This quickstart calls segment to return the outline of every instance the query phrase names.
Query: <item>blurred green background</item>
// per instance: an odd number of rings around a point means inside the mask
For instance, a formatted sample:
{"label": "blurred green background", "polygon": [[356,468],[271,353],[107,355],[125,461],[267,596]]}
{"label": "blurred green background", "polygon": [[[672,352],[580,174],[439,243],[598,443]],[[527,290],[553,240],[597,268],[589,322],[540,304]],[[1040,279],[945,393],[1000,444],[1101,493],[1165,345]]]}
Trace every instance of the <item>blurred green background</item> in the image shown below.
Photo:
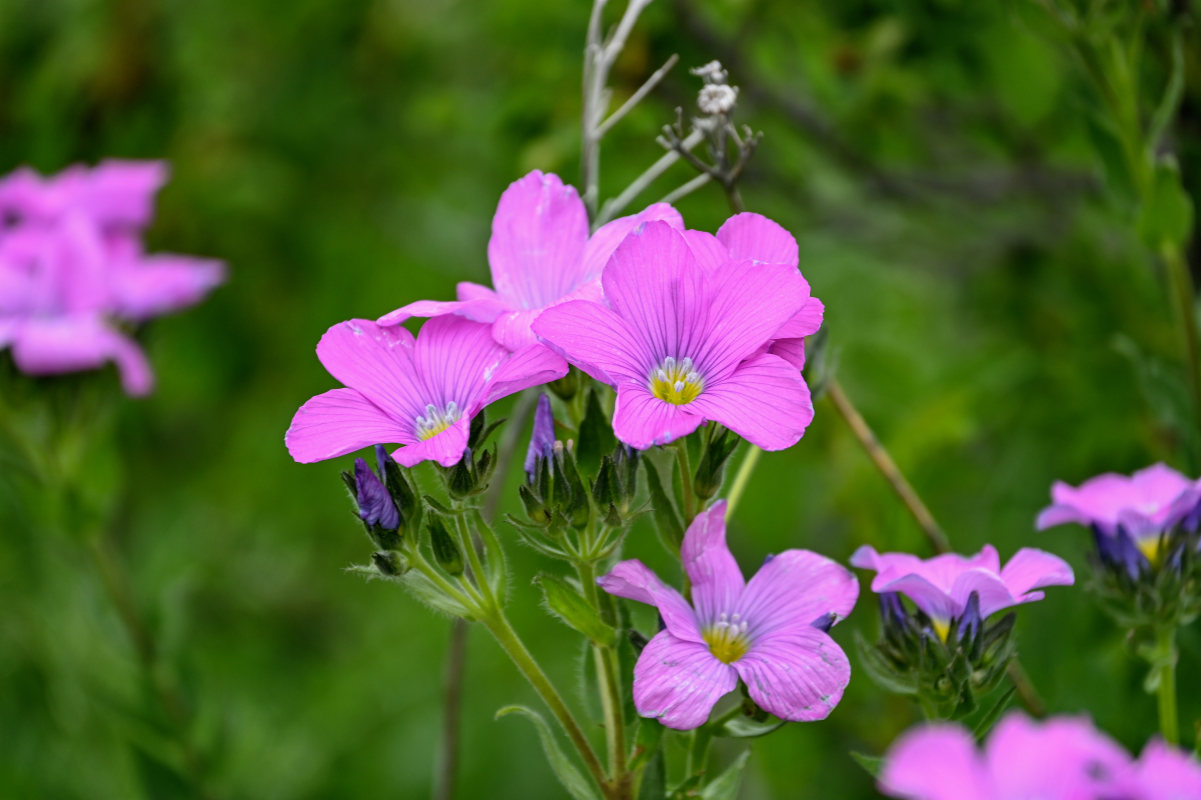
{"label": "blurred green background", "polygon": [[[91,440],[78,458],[160,648],[163,673],[184,692],[214,796],[233,798],[424,797],[431,791],[449,624],[392,587],[344,572],[370,555],[337,476],[352,459],[302,466],[287,457],[282,434],[302,401],[335,385],[313,354],[326,327],[349,317],[374,317],[413,299],[450,297],[456,280],[488,281],[485,250],[494,204],[506,185],[534,167],[577,179],[581,52],[587,3],[372,0],[0,0],[0,172],[28,163],[46,172],[108,156],[169,159],[173,173],[149,239],[154,248],[226,259],[232,278],[203,306],[153,324],[146,337],[160,385],[146,401],[120,399],[115,374],[37,382],[16,375],[3,355],[4,389],[26,412],[78,413]],[[797,234],[804,273],[827,308],[827,326],[843,384],[961,550],[1039,545],[1068,558],[1085,581],[1085,531],[1032,532],[1051,483],[1165,461],[1195,473],[1178,430],[1183,397],[1172,318],[1158,267],[1131,231],[1131,200],[1110,174],[1089,125],[1094,98],[1038,7],[1025,1],[869,0],[799,4],[788,0],[657,0],[644,15],[613,75],[618,102],[673,52],[682,66],[604,142],[601,195],[613,196],[663,152],[653,138],[699,88],[686,69],[720,57],[742,90],[738,118],[765,133],[741,190],[747,203]],[[82,546],[71,510],[37,487],[10,449],[0,480],[0,797],[182,797],[167,739],[131,644]],[[825,399],[807,436],[790,452],[766,455],[732,523],[732,547],[748,569],[769,552],[804,546],[843,560],[860,544],[927,552],[925,541]],[[1083,588],[1056,589],[1018,615],[1022,661],[1052,711],[1088,712],[1127,746],[1139,748],[1156,726],[1154,700],[1140,689],[1144,668]],[[828,722],[790,725],[754,746],[742,797],[874,797],[870,779],[846,753],[877,752],[918,717],[914,707],[875,688],[860,672]],[[483,631],[471,631],[464,704],[460,797],[528,798],[560,795],[528,722],[492,716],[502,704],[538,702]],[[516,625],[569,691],[580,655],[573,634],[540,610],[535,589],[518,578],[510,602]],[[1201,165],[1201,98],[1190,80],[1170,141],[1194,190]],[[1185,631],[1179,673],[1185,738],[1201,713],[1201,636]],[[714,230],[729,212],[712,185],[678,203],[690,227]],[[855,628],[874,638],[878,614],[868,594],[836,636],[850,651]],[[637,528],[626,551],[667,570],[648,526]],[[639,201],[652,202],[692,176],[679,165]],[[1140,81],[1160,92],[1164,59],[1148,58]],[[549,566],[514,546],[517,576]],[[1198,48],[1186,48],[1187,74],[1197,75]]]}

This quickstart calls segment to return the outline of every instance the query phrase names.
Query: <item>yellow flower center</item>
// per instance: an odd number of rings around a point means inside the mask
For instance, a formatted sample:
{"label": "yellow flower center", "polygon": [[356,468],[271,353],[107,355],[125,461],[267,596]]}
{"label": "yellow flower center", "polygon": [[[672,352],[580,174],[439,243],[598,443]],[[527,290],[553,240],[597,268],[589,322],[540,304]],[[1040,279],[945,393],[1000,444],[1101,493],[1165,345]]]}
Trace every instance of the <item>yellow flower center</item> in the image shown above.
{"label": "yellow flower center", "polygon": [[457,405],[453,400],[446,404],[445,408],[441,409],[430,403],[426,407],[426,415],[414,417],[415,431],[418,438],[423,441],[431,438],[444,431],[456,422],[461,416]]}
{"label": "yellow flower center", "polygon": [[748,624],[740,619],[740,614],[729,615],[721,613],[718,621],[702,630],[702,635],[712,654],[720,661],[729,664],[737,661],[747,653],[751,644],[746,634]]}
{"label": "yellow flower center", "polygon": [[950,620],[931,619],[931,623],[936,633],[941,641],[945,642],[947,641],[950,629]]}
{"label": "yellow flower center", "polygon": [[1161,534],[1157,534],[1154,536],[1145,538],[1137,542],[1136,545],[1139,550],[1147,559],[1153,568],[1158,569],[1163,556],[1163,547],[1166,537]]}
{"label": "yellow flower center", "polygon": [[674,357],[668,356],[656,370],[652,371],[649,380],[652,394],[659,399],[675,405],[685,405],[696,399],[703,392],[704,385],[701,376],[694,370],[692,359],[685,357],[678,363]]}

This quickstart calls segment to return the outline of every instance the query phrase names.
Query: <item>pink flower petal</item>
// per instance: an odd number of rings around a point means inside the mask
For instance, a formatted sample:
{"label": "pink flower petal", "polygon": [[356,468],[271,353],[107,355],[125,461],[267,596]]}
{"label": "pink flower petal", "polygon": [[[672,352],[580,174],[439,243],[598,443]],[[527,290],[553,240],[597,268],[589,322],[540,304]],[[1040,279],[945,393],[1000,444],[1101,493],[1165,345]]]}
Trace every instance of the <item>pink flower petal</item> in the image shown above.
{"label": "pink flower petal", "polygon": [[635,559],[618,562],[609,573],[597,579],[598,586],[610,594],[654,606],[658,609],[667,629],[676,638],[693,642],[703,642],[694,612],[677,590],[662,583],[656,575],[640,561]]}
{"label": "pink flower petal", "polygon": [[733,612],[746,584],[742,574],[726,544],[725,515],[727,503],[723,500],[716,503],[709,509],[698,514],[685,533],[681,549],[681,561],[692,585],[692,600],[699,621],[702,627],[718,619],[718,614]]}
{"label": "pink flower petal", "polygon": [[684,230],[683,234],[699,266],[708,274],[713,274],[732,260],[727,248],[713,235],[706,232],[691,230]]}
{"label": "pink flower petal", "polygon": [[613,427],[616,438],[635,449],[646,449],[652,446],[665,444],[692,433],[705,419],[696,412],[697,401],[687,405],[674,405],[654,397],[644,385],[629,383],[619,385],[613,417]]}
{"label": "pink flower petal", "polygon": [[142,320],[199,303],[213,289],[225,281],[225,267],[223,263],[206,259],[164,254],[145,257],[138,262],[112,271],[110,276],[115,312],[132,319]]}
{"label": "pink flower petal", "polygon": [[858,597],[859,583],[851,572],[833,560],[807,550],[791,549],[770,558],[749,581],[735,609],[748,624],[748,635],[756,637],[787,629],[807,627],[824,615],[833,614],[837,620],[849,615]]}
{"label": "pink flower petal", "polygon": [[879,778],[879,787],[886,795],[913,800],[998,800],[990,785],[983,760],[977,752],[974,740],[963,727],[947,723],[930,723],[906,732],[889,748]]}
{"label": "pink flower petal", "polygon": [[395,451],[392,456],[401,466],[412,467],[423,461],[432,460],[445,467],[453,466],[460,461],[467,446],[470,429],[470,419],[464,416],[446,429],[428,439],[415,441]]}
{"label": "pink flower petal", "polygon": [[567,295],[586,280],[581,259],[589,231],[586,211],[574,188],[564,185],[557,176],[534,171],[510,185],[502,195],[493,222],[488,254],[494,285],[499,295],[518,307],[529,309],[543,307]]}
{"label": "pink flower petal", "polygon": [[[413,362],[426,387],[425,402],[443,407],[452,401],[472,416],[484,402],[489,390],[488,381],[510,354],[492,339],[490,324],[479,323],[454,315],[434,317],[424,324],[417,338],[413,353]],[[518,373],[527,363],[522,361],[507,372],[496,398],[508,393],[504,390],[510,383],[517,384],[530,376]]]}
{"label": "pink flower petal", "polygon": [[497,298],[480,297],[472,300],[446,301],[421,300],[410,303],[384,315],[377,320],[377,324],[384,326],[393,326],[402,324],[410,318],[431,318],[449,314],[456,314],[472,321],[491,323],[509,307]]}
{"label": "pink flower petal", "polygon": [[684,408],[707,419],[718,421],[752,443],[766,450],[781,450],[796,444],[813,418],[813,408],[809,390],[798,371],[781,358],[767,353],[748,358],[727,378],[712,385],[707,385],[698,397]]}
{"label": "pink flower petal", "polygon": [[1049,553],[1033,548],[1022,548],[1010,559],[1001,571],[1001,578],[1016,598],[1032,590],[1054,585],[1074,585],[1074,575],[1070,566],[1062,559]]}
{"label": "pink flower petal", "polygon": [[783,359],[798,371],[804,369],[806,361],[805,347],[803,338],[795,339],[778,339],[772,342],[767,353]]}
{"label": "pink flower petal", "polygon": [[679,730],[695,729],[705,722],[717,700],[737,687],[737,676],[733,668],[713,656],[706,645],[678,639],[665,629],[653,637],[641,653],[635,666],[633,688],[635,706],[641,716],[658,719],[665,726]]}
{"label": "pink flower petal", "polygon": [[786,628],[763,636],[755,636],[750,651],[732,665],[747,686],[748,693],[758,706],[783,719],[798,721],[812,721],[826,718],[840,700],[850,678],[850,665],[845,653],[829,635],[813,627]]}
{"label": "pink flower petal", "polygon": [[1011,712],[997,724],[989,735],[985,755],[995,793],[1001,798],[1045,797],[1066,800],[1092,800],[1103,797],[1131,797],[1133,775],[1131,760],[1124,750],[1102,733],[1096,730],[1087,718],[1058,717],[1039,722],[1032,721],[1019,712]]}
{"label": "pink flower petal", "polygon": [[600,276],[602,271],[615,249],[628,234],[644,222],[661,221],[678,230],[684,230],[682,215],[668,203],[655,203],[638,213],[616,219],[600,227],[589,239],[583,251],[581,270],[585,281],[590,281]]}
{"label": "pink flower petal", "polygon": [[949,596],[949,591],[936,586],[924,577],[916,574],[909,574],[880,583],[881,577],[889,578],[891,573],[875,578],[871,588],[875,593],[894,592],[905,595],[930,618],[944,624],[959,615],[963,610],[962,604],[957,603]]}
{"label": "pink flower petal", "polygon": [[285,436],[285,443],[294,460],[301,463],[311,463],[336,457],[381,443],[414,441],[412,425],[403,425],[380,409],[355,390],[343,388],[329,391],[311,398],[297,411]]}
{"label": "pink flower petal", "polygon": [[1138,763],[1139,780],[1147,800],[1195,800],[1201,797],[1201,763],[1187,753],[1167,745],[1160,740],[1155,739],[1146,744]]}
{"label": "pink flower petal", "polygon": [[383,328],[368,320],[355,319],[334,325],[324,334],[317,347],[318,358],[332,376],[346,386],[356,390],[377,407],[384,410],[397,419],[410,420],[425,413],[425,406],[434,400],[429,398],[414,362],[415,339],[408,331],[400,327]]}
{"label": "pink flower petal", "polygon": [[977,568],[962,571],[955,580],[948,594],[955,609],[953,616],[959,617],[966,608],[973,591],[978,596],[980,616],[985,618],[998,611],[1025,602],[1029,602],[1044,598],[1042,592],[1034,592],[1022,597],[1012,594],[1008,586],[997,573]]}
{"label": "pink flower petal", "polygon": [[28,319],[19,324],[13,333],[12,354],[18,369],[29,374],[45,375],[95,369],[111,361],[117,365],[124,391],[131,396],[145,396],[153,387],[153,375],[145,356],[138,345],[126,336],[107,326],[99,316],[91,314],[78,314],[68,316]]}
{"label": "pink flower petal", "polygon": [[797,313],[792,316],[773,336],[778,340],[785,339],[802,338],[816,333],[820,328],[824,319],[824,304],[818,299],[811,296]]}
{"label": "pink flower petal", "polygon": [[571,301],[547,308],[534,322],[532,327],[535,334],[568,355],[570,361],[596,379],[612,385],[621,382],[645,381],[653,362],[653,356],[643,348],[639,348],[635,335],[621,318],[600,304],[586,301]]}
{"label": "pink flower petal", "polygon": [[568,364],[562,357],[540,344],[535,343],[519,350],[500,363],[490,377],[487,393],[484,403],[489,404],[501,398],[528,388],[548,383],[564,376],[568,370]]}
{"label": "pink flower petal", "polygon": [[717,232],[717,238],[728,250],[733,260],[751,260],[757,263],[778,264],[795,268],[799,264],[798,248],[795,238],[779,224],[759,214],[746,212],[731,216]]}

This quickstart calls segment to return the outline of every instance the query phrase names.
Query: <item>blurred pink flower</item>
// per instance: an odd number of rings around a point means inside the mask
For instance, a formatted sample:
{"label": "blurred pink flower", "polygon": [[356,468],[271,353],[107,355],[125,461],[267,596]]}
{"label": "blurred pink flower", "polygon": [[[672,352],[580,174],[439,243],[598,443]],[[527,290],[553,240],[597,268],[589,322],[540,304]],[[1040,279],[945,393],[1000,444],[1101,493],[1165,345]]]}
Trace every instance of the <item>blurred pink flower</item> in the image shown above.
{"label": "blurred pink flower", "polygon": [[826,631],[850,613],[858,596],[857,580],[843,566],[814,552],[793,549],[769,558],[748,583],[726,545],[724,516],[727,504],[722,500],[697,516],[686,532],[681,549],[682,564],[692,585],[692,605],[637,560],[622,561],[597,582],[606,592],[657,607],[665,627],[645,646],[635,666],[633,692],[638,713],[681,731],[704,724],[717,700],[736,687],[740,677],[757,706],[785,720],[804,721],[824,719],[839,702],[850,678],[850,665],[844,652]]}
{"label": "blurred pink flower", "polygon": [[952,622],[964,614],[973,593],[977,594],[979,615],[982,620],[1000,610],[1016,605],[1043,599],[1044,593],[1034,590],[1053,585],[1073,585],[1074,576],[1070,566],[1057,556],[1032,548],[1020,549],[1002,569],[996,549],[987,544],[977,555],[967,557],[951,553],[924,559],[905,553],[879,553],[866,544],[855,551],[850,561],[853,566],[873,570],[877,573],[871,584],[872,591],[878,593],[899,593],[909,597],[919,609],[929,617],[937,633],[945,641]]}
{"label": "blurred pink flower", "polygon": [[138,344],[121,327],[121,323],[135,323],[197,303],[226,277],[221,262],[174,255],[145,255],[140,240],[141,228],[151,220],[154,194],[166,178],[166,167],[162,163],[108,161],[93,169],[76,166],[45,180],[30,170],[20,170],[0,180],[0,348],[10,346],[17,367],[28,374],[52,374],[97,368],[110,361],[117,365],[125,391],[133,396],[147,394],[153,386],[153,374]]}
{"label": "blurred pink flower", "polygon": [[1201,480],[1192,480],[1160,462],[1127,476],[1107,472],[1089,479],[1077,487],[1057,481],[1051,489],[1053,504],[1039,512],[1036,524],[1039,530],[1066,523],[1097,526],[1107,535],[1115,534],[1120,525],[1136,539],[1145,534],[1160,532],[1182,522],[1201,505]]}
{"label": "blurred pink flower", "polygon": [[1155,741],[1148,745],[1139,764],[1132,761],[1126,752],[1085,718],[1059,717],[1037,722],[1013,711],[992,730],[982,752],[977,749],[973,736],[962,726],[945,723],[925,724],[902,735],[886,753],[879,781],[880,790],[889,796],[914,800],[1027,800],[1032,797],[1062,800],[1197,800],[1201,797],[1201,766],[1186,754]]}
{"label": "blurred pink flower", "polygon": [[329,329],[317,346],[317,356],[330,374],[346,386],[309,399],[296,413],[284,439],[294,460],[306,463],[337,457],[378,443],[399,443],[405,445],[393,454],[397,462],[409,467],[428,459],[449,467],[459,462],[467,446],[471,420],[484,406],[511,393],[564,376],[567,368],[562,359],[537,343],[511,354],[492,339],[488,325],[451,315],[430,319],[415,338],[402,326],[382,327],[371,321],[358,319],[339,323]]}
{"label": "blurred pink flower", "polygon": [[794,445],[814,416],[809,391],[798,371],[782,358],[764,352],[773,334],[802,309],[809,297],[807,285],[796,268],[772,264],[758,265],[751,276],[733,261],[711,268],[701,264],[684,234],[665,222],[652,221],[635,228],[614,251],[602,273],[603,301],[575,300],[547,308],[533,324],[535,333],[592,376],[617,388],[613,425],[617,438],[633,447],[643,449],[688,435],[707,419],[717,421],[765,450],[780,450]]}
{"label": "blurred pink flower", "polygon": [[488,253],[494,289],[465,281],[457,286],[457,301],[414,301],[378,319],[380,325],[397,325],[412,317],[433,317],[451,312],[476,321],[492,323],[493,337],[511,351],[538,341],[530,325],[543,309],[571,299],[597,299],[600,295],[599,276],[610,255],[628,232],[644,221],[661,220],[680,230],[684,225],[678,212],[668,204],[658,202],[638,214],[610,221],[590,236],[586,210],[573,187],[564,185],[557,175],[534,171],[510,185],[501,196],[493,221]]}

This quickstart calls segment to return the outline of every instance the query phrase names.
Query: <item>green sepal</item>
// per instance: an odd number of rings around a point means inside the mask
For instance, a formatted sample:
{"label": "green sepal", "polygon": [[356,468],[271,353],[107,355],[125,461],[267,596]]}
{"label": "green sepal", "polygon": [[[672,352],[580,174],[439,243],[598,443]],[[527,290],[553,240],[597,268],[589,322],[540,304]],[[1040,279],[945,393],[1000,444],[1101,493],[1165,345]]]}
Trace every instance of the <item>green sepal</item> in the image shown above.
{"label": "green sepal", "polygon": [[741,784],[743,773],[751,751],[746,749],[724,770],[701,790],[700,797],[704,800],[736,800]]}
{"label": "green sepal", "polygon": [[861,658],[861,665],[872,681],[887,691],[904,695],[915,695],[918,691],[918,680],[910,673],[901,671],[884,656],[878,646],[868,643],[861,633],[854,631],[854,639]]}
{"label": "green sepal", "polygon": [[610,422],[601,408],[597,391],[594,386],[588,393],[584,416],[580,424],[576,446],[577,457],[581,471],[590,475],[596,473],[603,456],[613,450],[617,443]]}
{"label": "green sepal", "polygon": [[849,754],[855,762],[874,778],[878,778],[884,763],[884,758],[881,756],[872,756],[856,751],[850,751]]}
{"label": "green sepal", "polygon": [[785,725],[787,721],[771,716],[762,722],[743,715],[739,715],[726,721],[721,727],[713,731],[714,736],[725,738],[757,738],[775,732]]}
{"label": "green sepal", "polygon": [[575,588],[562,578],[548,573],[541,573],[534,578],[534,582],[542,589],[545,605],[551,614],[598,645],[612,647],[616,642],[616,629],[605,623]]}
{"label": "green sepal", "polygon": [[665,547],[673,554],[679,554],[684,532],[683,524],[672,502],[665,491],[658,470],[649,458],[645,462],[648,489],[653,510],[653,517],[656,529]]}
{"label": "green sepal", "polygon": [[458,576],[462,574],[464,569],[463,556],[441,517],[430,514],[427,526],[430,535],[431,547],[435,560],[446,573],[452,576]]}
{"label": "green sepal", "polygon": [[640,718],[637,724],[632,752],[628,765],[628,771],[633,772],[648,764],[659,750],[666,728],[658,720],[651,718]]}
{"label": "green sepal", "polygon": [[544,752],[551,767],[563,787],[574,800],[600,800],[600,796],[584,775],[567,757],[544,718],[537,711],[521,705],[511,705],[499,709],[495,715],[496,719],[515,713],[526,717],[532,721],[538,733]]}

